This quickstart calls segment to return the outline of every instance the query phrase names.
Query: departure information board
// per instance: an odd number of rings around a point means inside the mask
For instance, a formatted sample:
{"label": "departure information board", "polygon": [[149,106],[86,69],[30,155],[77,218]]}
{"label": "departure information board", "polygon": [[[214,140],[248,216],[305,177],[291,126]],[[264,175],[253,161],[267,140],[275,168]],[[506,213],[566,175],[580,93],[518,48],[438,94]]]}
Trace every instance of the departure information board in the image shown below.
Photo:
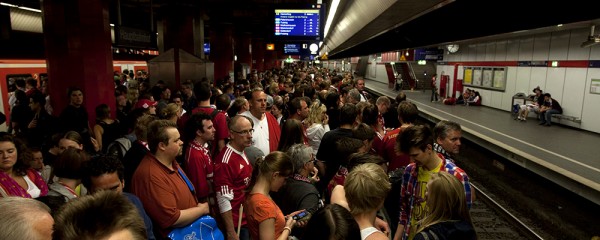
{"label": "departure information board", "polygon": [[284,44],[284,54],[289,54],[298,55],[300,54],[300,50],[301,48],[300,44]]}
{"label": "departure information board", "polygon": [[275,10],[275,36],[320,36],[320,18],[319,9],[286,9],[284,10]]}

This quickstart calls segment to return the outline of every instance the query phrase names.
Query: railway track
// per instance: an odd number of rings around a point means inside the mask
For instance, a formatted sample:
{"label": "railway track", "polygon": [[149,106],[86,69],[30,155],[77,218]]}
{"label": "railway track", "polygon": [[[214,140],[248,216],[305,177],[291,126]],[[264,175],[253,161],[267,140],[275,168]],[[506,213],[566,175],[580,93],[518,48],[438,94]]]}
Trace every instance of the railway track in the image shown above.
{"label": "railway track", "polygon": [[521,239],[540,240],[544,239],[529,226],[514,215],[509,212],[506,208],[502,206],[489,195],[484,192],[481,188],[472,183],[471,186],[476,193],[477,199],[471,211],[474,224],[477,230],[479,239]]}

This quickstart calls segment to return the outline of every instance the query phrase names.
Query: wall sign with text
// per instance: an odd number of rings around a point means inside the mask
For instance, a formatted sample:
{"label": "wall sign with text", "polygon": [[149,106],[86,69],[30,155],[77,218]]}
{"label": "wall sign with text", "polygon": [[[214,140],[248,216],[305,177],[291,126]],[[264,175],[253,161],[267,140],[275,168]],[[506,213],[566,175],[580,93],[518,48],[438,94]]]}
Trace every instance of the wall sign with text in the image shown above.
{"label": "wall sign with text", "polygon": [[476,66],[478,67],[470,66],[464,66],[463,69],[463,85],[486,89],[504,92],[506,87],[506,67],[496,67]]}

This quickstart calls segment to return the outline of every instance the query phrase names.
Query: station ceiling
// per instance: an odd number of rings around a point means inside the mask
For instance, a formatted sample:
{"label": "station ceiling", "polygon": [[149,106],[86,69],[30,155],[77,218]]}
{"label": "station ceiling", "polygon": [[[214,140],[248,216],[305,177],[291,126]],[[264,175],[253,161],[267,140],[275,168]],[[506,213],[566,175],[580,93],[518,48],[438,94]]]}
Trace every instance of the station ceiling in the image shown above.
{"label": "station ceiling", "polygon": [[[593,25],[600,25],[600,12],[587,1],[576,0],[552,2],[535,0],[526,1],[520,0],[486,1],[476,0],[341,0],[334,22],[324,42],[324,48],[328,53],[330,58],[342,58],[390,51],[423,47],[437,47],[453,43],[463,44],[476,41],[510,38],[522,35],[556,31],[559,29],[588,28]],[[209,36],[208,31],[221,22],[233,23],[236,33],[251,33],[253,37],[262,38],[266,41],[276,42],[273,33],[273,9],[316,5],[318,0],[118,0],[110,0],[110,21],[115,24],[118,20],[118,11],[120,7],[121,22],[125,26],[149,29],[156,29],[156,20],[182,14],[200,15],[205,21],[205,36]],[[40,0],[0,0],[0,1],[40,9]],[[322,0],[323,5],[327,10],[332,0]]]}

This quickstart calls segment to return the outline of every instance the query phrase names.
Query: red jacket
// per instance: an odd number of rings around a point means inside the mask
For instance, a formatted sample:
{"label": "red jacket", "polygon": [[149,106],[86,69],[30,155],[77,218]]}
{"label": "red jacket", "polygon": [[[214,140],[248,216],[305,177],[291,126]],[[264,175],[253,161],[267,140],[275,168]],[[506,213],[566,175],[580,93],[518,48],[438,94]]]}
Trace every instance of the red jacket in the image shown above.
{"label": "red jacket", "polygon": [[271,152],[276,151],[277,151],[278,145],[280,140],[281,130],[276,118],[269,112],[265,113],[267,119],[269,131],[269,147]]}

